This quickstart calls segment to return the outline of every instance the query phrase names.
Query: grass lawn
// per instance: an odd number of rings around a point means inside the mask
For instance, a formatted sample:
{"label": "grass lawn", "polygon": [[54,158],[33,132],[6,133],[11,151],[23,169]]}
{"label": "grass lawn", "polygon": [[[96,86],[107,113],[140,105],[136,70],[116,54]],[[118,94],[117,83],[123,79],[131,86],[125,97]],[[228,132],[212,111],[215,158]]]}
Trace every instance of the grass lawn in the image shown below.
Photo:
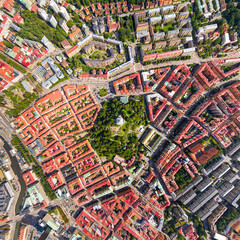
{"label": "grass lawn", "polygon": [[104,59],[108,57],[108,56],[107,52],[104,52],[97,50],[90,54],[89,57],[89,58],[94,59]]}
{"label": "grass lawn", "polygon": [[165,32],[172,30],[173,30],[173,25],[171,21],[170,23],[165,24],[164,23],[163,28]]}

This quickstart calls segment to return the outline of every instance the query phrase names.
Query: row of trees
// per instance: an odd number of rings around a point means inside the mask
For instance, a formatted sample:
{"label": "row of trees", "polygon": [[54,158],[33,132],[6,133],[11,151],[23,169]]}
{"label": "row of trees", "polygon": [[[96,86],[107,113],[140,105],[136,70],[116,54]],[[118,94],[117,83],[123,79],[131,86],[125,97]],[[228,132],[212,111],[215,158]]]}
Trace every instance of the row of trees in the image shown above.
{"label": "row of trees", "polygon": [[36,175],[40,180],[40,182],[44,189],[46,195],[52,200],[54,200],[56,197],[55,193],[52,189],[48,181],[47,182],[47,178],[42,168],[36,161],[35,159],[35,163],[32,169],[33,169],[33,173],[37,174]]}
{"label": "row of trees", "polygon": [[[26,73],[26,69],[22,66],[18,64],[14,61],[6,57],[5,55],[1,54],[0,55],[0,59],[1,59],[5,62],[10,65],[17,70],[23,73]],[[8,44],[8,46],[6,45],[8,48],[9,46]]]}
{"label": "row of trees", "polygon": [[17,135],[14,135],[12,139],[11,144],[16,147],[16,148],[20,154],[25,160],[29,164],[34,164],[33,169],[33,171],[40,180],[41,185],[42,185],[47,196],[52,200],[56,198],[55,192],[52,189],[50,185],[47,180],[47,178],[42,168],[36,160],[30,153],[28,149],[26,147],[18,137]]}
{"label": "row of trees", "polygon": [[[84,6],[88,6],[93,3],[94,4],[98,3],[99,1],[102,4],[106,3],[119,2],[118,0],[67,0],[67,2],[73,4],[73,5],[77,5],[78,8],[81,8],[82,4]],[[128,4],[132,4],[137,5],[141,4],[142,1],[140,0],[128,0]],[[122,2],[125,0],[120,0],[120,2]]]}
{"label": "row of trees", "polygon": [[157,64],[167,62],[173,61],[177,61],[191,59],[191,56],[180,56],[178,57],[170,58],[158,60],[154,62],[148,61],[144,62],[144,65]]}
{"label": "row of trees", "polygon": [[34,157],[31,155],[29,151],[26,147],[17,136],[18,135],[14,135],[12,139],[11,143],[18,151],[23,159],[25,159],[25,161],[29,164],[33,162],[34,161]]}

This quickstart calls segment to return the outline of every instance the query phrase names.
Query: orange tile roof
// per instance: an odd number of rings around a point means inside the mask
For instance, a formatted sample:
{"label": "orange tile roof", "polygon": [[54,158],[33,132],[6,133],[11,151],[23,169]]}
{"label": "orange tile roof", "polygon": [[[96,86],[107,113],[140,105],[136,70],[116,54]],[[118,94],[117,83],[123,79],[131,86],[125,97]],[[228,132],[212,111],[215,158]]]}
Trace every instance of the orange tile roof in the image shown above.
{"label": "orange tile roof", "polygon": [[80,30],[81,32],[80,28],[76,28],[76,30],[75,30],[71,33],[69,35],[70,40],[72,38],[78,34],[79,34]]}

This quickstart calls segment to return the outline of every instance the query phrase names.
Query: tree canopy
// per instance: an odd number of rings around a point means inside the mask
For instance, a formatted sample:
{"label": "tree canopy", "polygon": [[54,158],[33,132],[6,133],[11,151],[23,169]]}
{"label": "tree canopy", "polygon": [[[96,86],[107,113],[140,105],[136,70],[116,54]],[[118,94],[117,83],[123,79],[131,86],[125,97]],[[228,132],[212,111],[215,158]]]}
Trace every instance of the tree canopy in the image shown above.
{"label": "tree canopy", "polygon": [[31,10],[27,10],[20,16],[22,16],[24,20],[24,24],[22,25],[21,23],[21,29],[19,33],[20,37],[40,42],[43,36],[45,35],[48,39],[50,41],[54,43],[55,44],[60,46],[60,42],[64,40],[66,36],[67,36],[63,30],[58,27],[56,29],[51,27],[44,21],[40,19],[36,13],[29,11]]}
{"label": "tree canopy", "polygon": [[[111,158],[117,154],[126,159],[130,159],[132,156],[136,156],[138,151],[138,141],[137,134],[135,131],[138,126],[148,124],[147,116],[145,110],[143,97],[139,97],[138,99],[131,98],[127,104],[123,104],[116,98],[115,98],[103,103],[103,109],[99,113],[97,120],[94,126],[90,131],[90,138],[92,139],[91,143],[93,147],[98,153],[101,156],[105,156]],[[115,121],[120,114],[124,120],[124,124],[120,128],[121,134],[114,132],[113,128],[118,127]]]}

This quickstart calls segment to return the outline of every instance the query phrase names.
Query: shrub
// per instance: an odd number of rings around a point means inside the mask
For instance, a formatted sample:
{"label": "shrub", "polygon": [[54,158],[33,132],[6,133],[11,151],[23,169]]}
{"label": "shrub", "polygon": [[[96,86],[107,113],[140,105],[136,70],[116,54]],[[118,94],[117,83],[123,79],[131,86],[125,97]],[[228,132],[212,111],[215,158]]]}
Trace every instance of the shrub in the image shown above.
{"label": "shrub", "polygon": [[103,88],[101,90],[100,88],[99,94],[102,98],[103,97],[107,95],[108,94],[107,89]]}

